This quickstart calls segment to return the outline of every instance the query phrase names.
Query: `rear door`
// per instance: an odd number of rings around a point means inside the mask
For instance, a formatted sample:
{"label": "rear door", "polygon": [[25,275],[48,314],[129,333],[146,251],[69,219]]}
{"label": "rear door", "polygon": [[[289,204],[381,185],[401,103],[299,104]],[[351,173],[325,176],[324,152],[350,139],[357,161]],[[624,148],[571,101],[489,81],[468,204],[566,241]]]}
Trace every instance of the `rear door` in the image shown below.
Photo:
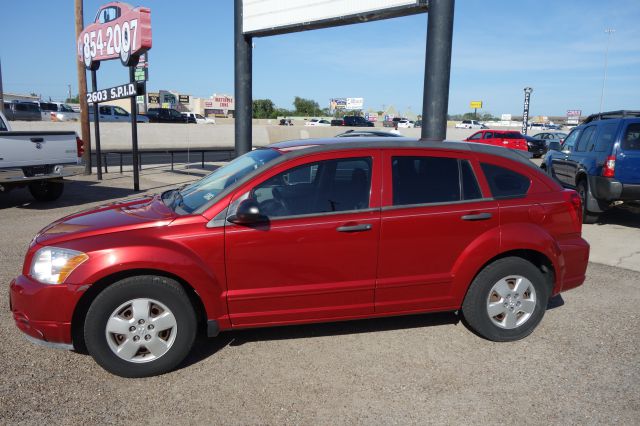
{"label": "rear door", "polygon": [[640,120],[625,123],[616,158],[615,175],[616,179],[625,184],[640,184]]}
{"label": "rear door", "polygon": [[[480,236],[499,226],[499,215],[497,202],[484,195],[478,182],[479,166],[471,154],[445,151],[399,150],[385,151],[384,164],[383,202],[378,273],[376,287],[375,312],[396,313],[437,309],[454,309],[456,300],[452,286],[455,265]],[[489,249],[496,251],[499,243],[497,231]]]}

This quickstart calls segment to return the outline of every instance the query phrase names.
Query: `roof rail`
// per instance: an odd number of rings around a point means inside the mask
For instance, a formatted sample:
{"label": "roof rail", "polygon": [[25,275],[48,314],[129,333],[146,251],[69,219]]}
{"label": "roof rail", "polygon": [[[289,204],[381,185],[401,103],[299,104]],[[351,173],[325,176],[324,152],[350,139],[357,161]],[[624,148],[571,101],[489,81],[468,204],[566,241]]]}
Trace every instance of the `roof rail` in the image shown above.
{"label": "roof rail", "polygon": [[611,119],[631,117],[640,117],[640,111],[630,110],[620,110],[616,111],[604,112],[590,115],[581,123],[583,124],[599,120]]}

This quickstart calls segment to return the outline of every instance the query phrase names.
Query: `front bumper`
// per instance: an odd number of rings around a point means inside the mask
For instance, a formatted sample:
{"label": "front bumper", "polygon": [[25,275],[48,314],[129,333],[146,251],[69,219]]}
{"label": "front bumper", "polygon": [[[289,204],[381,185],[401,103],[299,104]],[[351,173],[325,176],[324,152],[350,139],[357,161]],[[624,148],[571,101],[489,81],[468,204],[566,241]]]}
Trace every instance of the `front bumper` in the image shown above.
{"label": "front bumper", "polygon": [[618,200],[625,201],[631,201],[640,200],[640,184],[624,184],[614,179],[598,176],[589,176],[589,187],[593,196],[599,200],[614,201]]}
{"label": "front bumper", "polygon": [[49,343],[49,346],[66,347],[72,345],[71,326],[71,321],[75,307],[87,286],[62,285],[50,285],[42,284],[27,276],[21,275],[12,281],[10,285],[10,309],[17,327],[28,336],[39,341]]}

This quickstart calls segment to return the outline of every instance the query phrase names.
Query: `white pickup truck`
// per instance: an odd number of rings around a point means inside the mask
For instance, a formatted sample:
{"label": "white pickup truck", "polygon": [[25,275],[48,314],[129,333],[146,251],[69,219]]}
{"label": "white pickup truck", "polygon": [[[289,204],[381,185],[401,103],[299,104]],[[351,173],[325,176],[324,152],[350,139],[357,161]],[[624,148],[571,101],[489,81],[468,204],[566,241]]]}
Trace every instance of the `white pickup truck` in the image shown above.
{"label": "white pickup truck", "polygon": [[33,197],[39,201],[52,201],[60,197],[64,187],[63,178],[81,173],[84,169],[81,163],[83,148],[83,141],[73,131],[12,131],[4,115],[0,112],[0,193],[6,192],[17,187],[27,186]]}

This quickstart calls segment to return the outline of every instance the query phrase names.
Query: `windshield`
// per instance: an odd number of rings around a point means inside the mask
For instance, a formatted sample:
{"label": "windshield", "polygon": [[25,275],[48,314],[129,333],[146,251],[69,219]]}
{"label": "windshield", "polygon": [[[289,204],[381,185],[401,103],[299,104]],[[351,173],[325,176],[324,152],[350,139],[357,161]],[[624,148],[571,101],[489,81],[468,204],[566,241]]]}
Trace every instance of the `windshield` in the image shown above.
{"label": "windshield", "polygon": [[[257,149],[239,157],[200,180],[182,189],[173,197],[163,196],[163,200],[172,199],[166,203],[175,209],[178,207],[188,214],[196,210],[211,200],[226,188],[250,173],[260,168],[275,158],[281,155],[280,152],[274,149]],[[172,204],[176,204],[175,208]]]}

